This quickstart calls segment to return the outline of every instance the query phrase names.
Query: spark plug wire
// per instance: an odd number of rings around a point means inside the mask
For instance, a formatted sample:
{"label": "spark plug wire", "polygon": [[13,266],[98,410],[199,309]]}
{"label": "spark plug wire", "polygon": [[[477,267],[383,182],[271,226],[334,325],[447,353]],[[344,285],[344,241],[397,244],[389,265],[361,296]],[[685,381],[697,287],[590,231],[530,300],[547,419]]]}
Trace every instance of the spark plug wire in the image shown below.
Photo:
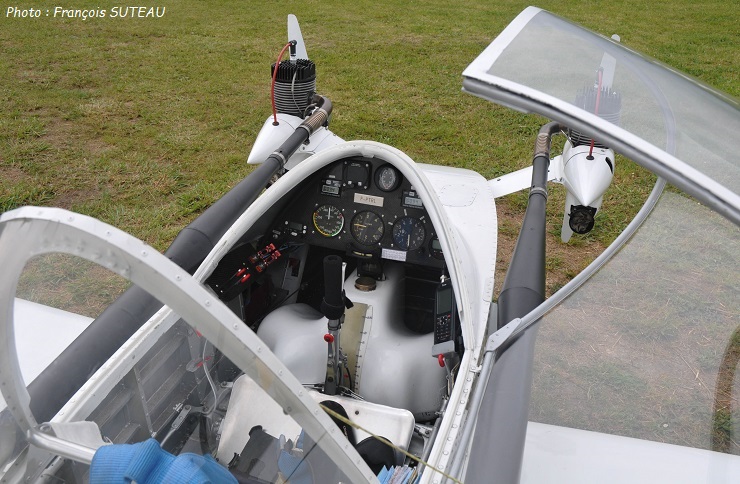
{"label": "spark plug wire", "polygon": [[297,44],[296,40],[292,40],[285,45],[280,52],[274,67],[273,72],[271,84],[270,95],[274,121],[273,120],[273,125],[278,125],[277,117],[277,113],[275,101],[275,86],[276,78],[280,63],[283,56],[285,52],[288,48]]}

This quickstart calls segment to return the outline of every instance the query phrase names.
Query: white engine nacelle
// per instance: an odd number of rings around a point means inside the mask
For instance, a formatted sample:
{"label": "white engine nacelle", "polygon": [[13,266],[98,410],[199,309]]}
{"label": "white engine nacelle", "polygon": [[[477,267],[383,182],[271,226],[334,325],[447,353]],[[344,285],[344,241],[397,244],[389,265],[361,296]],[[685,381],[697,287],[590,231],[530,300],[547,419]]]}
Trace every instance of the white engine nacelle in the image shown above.
{"label": "white engine nacelle", "polygon": [[587,233],[593,228],[594,218],[601,206],[604,194],[610,185],[613,177],[615,163],[613,150],[606,148],[592,148],[584,145],[572,147],[570,141],[566,141],[562,157],[562,182],[567,191],[561,237],[562,242],[568,242],[574,232],[581,234]]}

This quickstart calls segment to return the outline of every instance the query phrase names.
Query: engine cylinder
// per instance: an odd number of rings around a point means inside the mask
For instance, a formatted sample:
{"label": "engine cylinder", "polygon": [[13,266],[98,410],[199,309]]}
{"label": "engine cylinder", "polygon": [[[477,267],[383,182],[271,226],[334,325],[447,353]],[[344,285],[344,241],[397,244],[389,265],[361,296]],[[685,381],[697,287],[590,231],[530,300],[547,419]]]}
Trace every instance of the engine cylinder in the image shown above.
{"label": "engine cylinder", "polygon": [[[315,64],[309,59],[298,59],[294,61],[288,60],[280,62],[275,80],[275,105],[278,112],[304,118],[305,112],[316,89],[316,71]],[[274,62],[271,67],[271,76],[275,68]]]}
{"label": "engine cylinder", "polygon": [[[598,111],[597,115],[602,118],[617,126],[620,124],[621,102],[621,94],[604,88],[599,95],[597,88],[589,87],[581,90],[577,95],[574,104],[591,113]],[[590,145],[592,139],[576,130],[569,129],[569,137],[574,147],[585,145]],[[595,147],[600,148],[608,148],[597,140],[595,140]],[[598,107],[597,111],[597,97],[599,98]]]}

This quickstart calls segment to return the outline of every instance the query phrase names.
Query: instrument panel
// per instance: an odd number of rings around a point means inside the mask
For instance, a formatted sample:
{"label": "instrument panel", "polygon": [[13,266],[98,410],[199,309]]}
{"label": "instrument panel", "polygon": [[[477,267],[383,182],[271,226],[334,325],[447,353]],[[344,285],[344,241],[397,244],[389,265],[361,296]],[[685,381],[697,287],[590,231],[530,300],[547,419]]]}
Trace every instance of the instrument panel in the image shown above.
{"label": "instrument panel", "polygon": [[290,243],[305,243],[342,251],[351,256],[363,259],[378,258],[439,267],[444,265],[441,248],[426,210],[415,189],[394,166],[381,160],[353,157],[334,162],[303,182],[291,196],[292,200],[273,225],[270,236],[275,240]]}

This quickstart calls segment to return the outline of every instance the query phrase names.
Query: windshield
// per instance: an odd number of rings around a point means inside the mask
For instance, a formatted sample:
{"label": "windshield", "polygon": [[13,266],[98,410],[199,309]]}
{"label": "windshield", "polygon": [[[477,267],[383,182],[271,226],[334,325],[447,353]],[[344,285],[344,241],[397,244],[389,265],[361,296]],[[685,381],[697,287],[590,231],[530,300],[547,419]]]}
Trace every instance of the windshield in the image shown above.
{"label": "windshield", "polygon": [[740,229],[682,194],[668,192],[664,194],[648,219],[626,246],[583,286],[545,316],[540,323],[529,420],[730,453],[740,456],[740,374],[736,369],[740,356]]}
{"label": "windshield", "polygon": [[[737,101],[675,71],[625,48],[616,42],[599,36],[540,9],[528,8],[465,70],[465,89],[477,95],[521,109],[537,112],[593,136],[666,178],[670,182],[713,206],[737,222],[739,198],[735,192],[740,183],[740,162],[737,135],[740,131],[740,112]],[[705,193],[695,185],[703,185],[715,194]],[[717,192],[724,202],[716,203],[712,200]]]}
{"label": "windshield", "polygon": [[[538,113],[565,126],[570,139],[586,145],[592,142],[611,147],[680,189],[669,188],[648,220],[614,258],[564,300],[552,299],[553,308],[537,324],[530,421],[738,454],[739,388],[736,368],[740,353],[739,321],[740,225],[740,162],[737,157],[740,114],[737,102],[675,71],[549,13],[530,7],[520,14],[464,72],[464,91],[518,110]],[[514,408],[501,401],[510,395],[499,391],[525,359],[533,335],[496,354],[497,359],[481,405],[490,409]],[[514,433],[509,426],[499,438],[480,437],[493,432],[481,425],[474,441],[505,450]],[[469,467],[490,473],[491,458],[481,452],[472,455]],[[566,444],[559,450],[537,447],[537,451],[574,453]]]}
{"label": "windshield", "polygon": [[[57,209],[23,208],[0,215],[0,260],[6,272],[0,295],[0,377],[6,408],[0,407],[0,473],[11,480],[32,479],[53,461],[53,455],[44,453],[39,466],[21,466],[28,442],[83,463],[89,463],[96,448],[110,444],[133,444],[155,439],[164,450],[176,455],[187,453],[215,457],[232,475],[249,482],[349,482],[372,479],[380,470],[371,470],[351,445],[340,421],[350,415],[373,415],[369,404],[324,395],[302,386],[252,331],[215,296],[165,257],[127,234],[88,218]],[[134,283],[110,310],[128,313],[137,309],[129,295],[139,293],[136,304],[144,300],[142,294],[168,304],[101,365],[94,355],[120,328],[89,323],[107,299],[129,285],[127,279]],[[52,471],[62,480],[82,481],[86,469],[67,463]],[[53,363],[33,355],[48,351],[51,344],[60,355]],[[358,432],[357,436],[388,453],[386,443]],[[89,316],[81,316],[67,310],[79,311]],[[80,446],[67,447],[68,440]]]}

